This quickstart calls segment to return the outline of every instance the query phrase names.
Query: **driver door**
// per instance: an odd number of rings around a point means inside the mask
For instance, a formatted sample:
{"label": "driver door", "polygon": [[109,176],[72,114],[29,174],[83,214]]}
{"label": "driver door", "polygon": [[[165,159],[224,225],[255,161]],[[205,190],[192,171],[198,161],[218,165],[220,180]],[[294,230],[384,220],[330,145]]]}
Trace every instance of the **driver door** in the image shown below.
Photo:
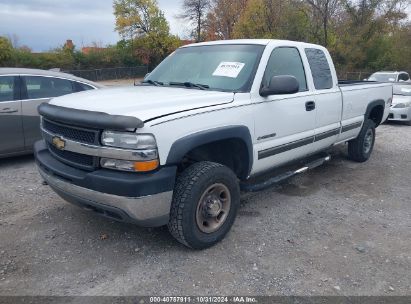
{"label": "driver door", "polygon": [[272,52],[267,65],[262,85],[266,87],[273,76],[288,75],[295,76],[299,83],[299,92],[294,94],[282,95],[273,95],[266,97],[259,96],[256,104],[255,121],[255,129],[257,144],[258,161],[255,163],[254,174],[302,157],[310,153],[313,147],[316,117],[316,111],[314,97],[308,87],[304,64],[299,49],[292,47],[277,47]]}

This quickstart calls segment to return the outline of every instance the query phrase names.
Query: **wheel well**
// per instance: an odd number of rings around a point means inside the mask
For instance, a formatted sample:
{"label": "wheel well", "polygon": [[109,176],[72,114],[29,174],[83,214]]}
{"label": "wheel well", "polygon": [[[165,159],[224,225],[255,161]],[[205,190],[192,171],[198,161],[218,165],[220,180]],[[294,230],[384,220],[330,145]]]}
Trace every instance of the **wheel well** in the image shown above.
{"label": "wheel well", "polygon": [[246,143],[242,140],[237,138],[230,138],[232,139],[227,139],[216,141],[199,146],[186,153],[181,164],[179,166],[179,171],[184,169],[193,163],[201,161],[210,161],[224,165],[230,168],[240,179],[244,179],[248,176],[249,170],[250,157]]}
{"label": "wheel well", "polygon": [[384,112],[384,107],[381,105],[376,105],[378,106],[374,106],[369,113],[368,118],[374,121],[376,125],[377,126],[381,124],[383,118]]}

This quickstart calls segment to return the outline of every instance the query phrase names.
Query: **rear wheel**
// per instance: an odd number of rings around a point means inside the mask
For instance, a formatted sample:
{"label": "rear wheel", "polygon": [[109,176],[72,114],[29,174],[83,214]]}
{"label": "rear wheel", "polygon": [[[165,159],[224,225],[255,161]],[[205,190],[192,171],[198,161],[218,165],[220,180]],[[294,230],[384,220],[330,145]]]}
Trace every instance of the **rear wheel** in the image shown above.
{"label": "rear wheel", "polygon": [[234,222],[240,201],[240,192],[237,178],[233,172],[227,167],[216,163],[208,162],[199,162],[189,167],[178,177],[175,188],[168,227],[171,234],[180,242],[185,245],[194,249],[204,249],[212,246],[221,240],[227,234]]}
{"label": "rear wheel", "polygon": [[359,135],[356,139],[350,141],[349,143],[348,150],[349,158],[357,162],[363,162],[367,161],[370,157],[374,148],[376,131],[375,130],[375,122],[369,119],[364,122],[363,127]]}

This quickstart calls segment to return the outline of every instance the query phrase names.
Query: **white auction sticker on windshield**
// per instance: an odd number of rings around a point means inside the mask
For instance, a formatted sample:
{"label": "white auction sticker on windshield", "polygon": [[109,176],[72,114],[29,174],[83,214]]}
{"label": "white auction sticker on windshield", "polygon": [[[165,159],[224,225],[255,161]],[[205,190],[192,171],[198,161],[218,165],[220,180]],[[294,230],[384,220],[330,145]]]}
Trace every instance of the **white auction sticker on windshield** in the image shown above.
{"label": "white auction sticker on windshield", "polygon": [[221,62],[218,66],[217,68],[212,75],[215,76],[228,77],[233,78],[237,78],[239,74],[244,67],[245,65],[244,63],[236,62]]}

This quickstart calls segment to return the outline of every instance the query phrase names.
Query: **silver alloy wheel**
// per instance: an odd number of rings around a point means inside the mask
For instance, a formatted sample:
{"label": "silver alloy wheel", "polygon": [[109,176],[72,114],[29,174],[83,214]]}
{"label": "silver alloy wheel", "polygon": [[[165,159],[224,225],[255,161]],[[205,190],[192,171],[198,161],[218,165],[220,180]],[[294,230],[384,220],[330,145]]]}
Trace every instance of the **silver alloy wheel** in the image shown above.
{"label": "silver alloy wheel", "polygon": [[203,232],[209,234],[214,232],[218,230],[223,225],[226,220],[230,210],[231,204],[231,195],[229,189],[225,185],[220,183],[216,183],[207,188],[202,195],[200,199],[197,207],[196,216],[196,220],[198,228]]}
{"label": "silver alloy wheel", "polygon": [[364,140],[363,149],[364,154],[368,154],[370,151],[372,147],[374,134],[372,129],[368,129],[365,136]]}

